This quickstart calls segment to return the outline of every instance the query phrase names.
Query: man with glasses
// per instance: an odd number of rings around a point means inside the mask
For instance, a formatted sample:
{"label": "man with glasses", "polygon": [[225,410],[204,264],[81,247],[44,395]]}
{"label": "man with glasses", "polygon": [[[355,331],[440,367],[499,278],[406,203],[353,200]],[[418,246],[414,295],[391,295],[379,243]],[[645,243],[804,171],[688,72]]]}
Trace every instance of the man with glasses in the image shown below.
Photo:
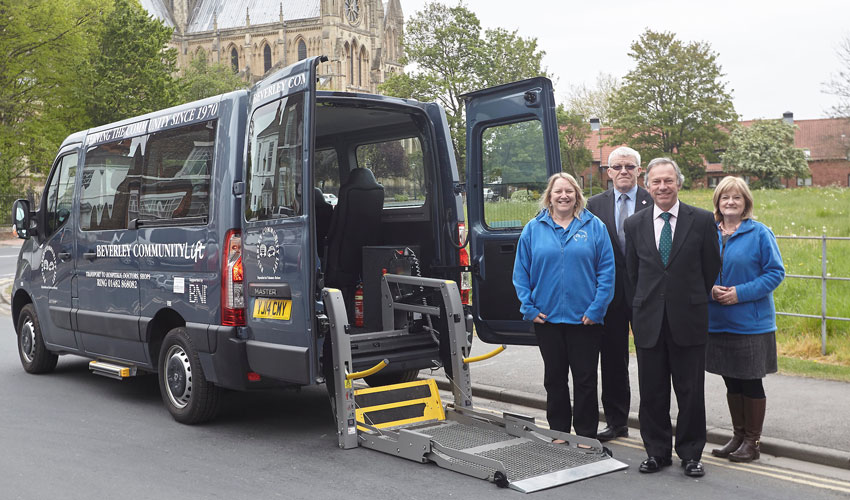
{"label": "man with glasses", "polygon": [[614,297],[604,318],[604,334],[601,346],[602,402],[607,426],[597,433],[600,442],[628,436],[628,418],[630,403],[629,360],[628,340],[631,311],[625,300],[624,289],[626,272],[624,256],[625,250],[624,220],[636,212],[652,205],[652,198],[648,192],[636,184],[641,171],[640,155],[636,150],[623,146],[612,151],[608,160],[608,174],[613,182],[613,188],[592,197],[588,200],[587,209],[605,222],[615,255],[616,276]]}

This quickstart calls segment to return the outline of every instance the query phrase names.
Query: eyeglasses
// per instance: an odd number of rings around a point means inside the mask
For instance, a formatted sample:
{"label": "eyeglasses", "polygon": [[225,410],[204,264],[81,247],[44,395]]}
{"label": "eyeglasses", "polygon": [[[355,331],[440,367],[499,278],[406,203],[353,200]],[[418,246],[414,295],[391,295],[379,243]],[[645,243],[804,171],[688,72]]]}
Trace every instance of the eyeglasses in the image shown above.
{"label": "eyeglasses", "polygon": [[630,164],[626,165],[612,165],[607,168],[612,169],[616,171],[619,171],[625,168],[629,171],[632,171],[637,168],[637,166],[633,164]]}

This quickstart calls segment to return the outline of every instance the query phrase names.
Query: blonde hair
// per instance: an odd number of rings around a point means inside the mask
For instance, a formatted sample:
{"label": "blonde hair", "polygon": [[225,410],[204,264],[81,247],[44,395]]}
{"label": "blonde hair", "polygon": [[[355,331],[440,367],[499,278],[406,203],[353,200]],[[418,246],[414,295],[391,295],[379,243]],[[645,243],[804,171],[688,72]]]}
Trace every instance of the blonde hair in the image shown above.
{"label": "blonde hair", "polygon": [[723,221],[723,216],[719,207],[720,197],[730,191],[736,191],[741,194],[745,201],[745,205],[742,215],[742,220],[748,219],[752,216],[753,204],[753,198],[750,190],[747,184],[742,178],[731,176],[726,176],[717,185],[713,194],[714,216],[717,222]]}
{"label": "blonde hair", "polygon": [[565,172],[561,172],[552,175],[548,180],[548,184],[539,201],[540,207],[548,210],[551,216],[552,214],[552,206],[550,198],[554,183],[559,179],[565,179],[574,187],[576,201],[574,209],[574,216],[578,216],[583,211],[585,204],[585,200],[582,189],[580,187],[576,179],[571,175]]}

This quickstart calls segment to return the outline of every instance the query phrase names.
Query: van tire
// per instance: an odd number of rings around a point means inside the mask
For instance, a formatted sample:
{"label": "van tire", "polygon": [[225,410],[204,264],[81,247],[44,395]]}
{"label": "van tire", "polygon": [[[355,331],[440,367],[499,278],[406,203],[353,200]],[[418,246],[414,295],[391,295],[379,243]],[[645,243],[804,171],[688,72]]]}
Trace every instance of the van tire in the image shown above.
{"label": "van tire", "polygon": [[44,344],[39,322],[33,304],[27,304],[22,308],[17,327],[18,349],[20,360],[25,371],[32,374],[48,373],[54,370],[58,361],[58,356],[48,350]]}
{"label": "van tire", "polygon": [[197,352],[184,327],[171,329],[164,339],[160,351],[158,366],[158,377],[161,396],[166,407],[176,421],[186,424],[197,424],[211,420],[216,416],[219,408],[220,389],[205,379]]}
{"label": "van tire", "polygon": [[378,373],[364,378],[365,382],[371,387],[375,387],[402,383],[411,382],[417,379],[420,371],[421,370],[414,369],[396,372],[384,373]]}

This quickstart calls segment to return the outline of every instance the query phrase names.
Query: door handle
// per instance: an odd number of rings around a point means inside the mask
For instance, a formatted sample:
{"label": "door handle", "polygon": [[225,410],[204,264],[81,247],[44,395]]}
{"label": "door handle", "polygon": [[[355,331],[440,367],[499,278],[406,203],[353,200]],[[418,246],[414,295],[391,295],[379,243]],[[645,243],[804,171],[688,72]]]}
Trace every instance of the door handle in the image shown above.
{"label": "door handle", "polygon": [[83,252],[83,257],[89,260],[94,260],[96,257],[96,252],[85,252],[84,254]]}
{"label": "door handle", "polygon": [[504,253],[505,254],[510,253],[514,253],[516,250],[516,245],[512,243],[510,244],[501,244],[499,248],[500,253]]}
{"label": "door handle", "polygon": [[71,253],[69,252],[60,252],[58,255],[59,259],[62,261],[67,261],[71,259]]}

